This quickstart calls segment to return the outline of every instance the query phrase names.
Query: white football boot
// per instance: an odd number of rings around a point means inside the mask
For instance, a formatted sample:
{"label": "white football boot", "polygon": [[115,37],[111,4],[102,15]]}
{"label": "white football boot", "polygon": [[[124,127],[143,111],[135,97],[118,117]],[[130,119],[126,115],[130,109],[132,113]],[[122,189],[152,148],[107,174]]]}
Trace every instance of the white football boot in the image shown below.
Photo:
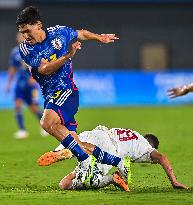
{"label": "white football boot", "polygon": [[14,135],[15,138],[18,139],[25,139],[29,137],[29,133],[25,130],[18,130]]}

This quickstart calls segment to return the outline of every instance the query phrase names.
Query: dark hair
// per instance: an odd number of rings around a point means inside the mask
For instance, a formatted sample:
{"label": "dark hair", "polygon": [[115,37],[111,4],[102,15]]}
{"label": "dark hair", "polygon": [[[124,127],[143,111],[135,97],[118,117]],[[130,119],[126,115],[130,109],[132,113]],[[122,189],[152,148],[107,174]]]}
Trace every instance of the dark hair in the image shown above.
{"label": "dark hair", "polygon": [[36,23],[37,21],[41,21],[40,13],[39,12],[38,8],[33,6],[28,6],[30,7],[27,7],[20,12],[17,16],[16,22],[16,26],[19,27],[19,25],[25,24],[29,24],[32,25]]}
{"label": "dark hair", "polygon": [[151,134],[145,134],[144,137],[150,144],[153,148],[158,149],[159,144],[159,140],[158,139],[155,135]]}

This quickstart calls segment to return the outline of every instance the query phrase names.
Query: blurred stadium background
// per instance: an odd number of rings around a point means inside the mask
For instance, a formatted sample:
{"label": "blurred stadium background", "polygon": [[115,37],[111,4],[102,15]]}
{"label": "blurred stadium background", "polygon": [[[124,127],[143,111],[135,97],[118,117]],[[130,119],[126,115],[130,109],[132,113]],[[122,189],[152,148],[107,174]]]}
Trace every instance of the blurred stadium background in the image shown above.
{"label": "blurred stadium background", "polygon": [[[167,97],[167,89],[173,87],[193,82],[193,0],[0,0],[0,130],[0,199],[2,204],[55,204],[99,204],[104,205],[123,204],[180,204],[192,204],[192,181],[193,175],[192,166],[192,106],[183,106],[183,104],[189,104],[193,102],[193,94],[172,100]],[[87,42],[83,44],[83,48],[73,60],[74,77],[80,91],[80,110],[77,116],[79,124],[79,131],[90,129],[99,124],[103,124],[112,127],[129,127],[142,133],[151,132],[158,134],[161,144],[160,151],[168,155],[180,181],[190,186],[190,191],[174,191],[162,170],[156,166],[134,165],[132,169],[133,175],[133,191],[128,195],[114,188],[110,188],[97,192],[60,192],[57,183],[65,174],[74,168],[75,159],[55,164],[50,167],[38,167],[35,162],[39,156],[46,151],[52,150],[57,144],[56,140],[50,137],[45,139],[39,136],[39,128],[36,120],[29,111],[25,111],[26,126],[30,133],[30,139],[19,141],[13,138],[13,133],[17,130],[13,112],[13,92],[5,94],[5,87],[7,79],[8,56],[11,48],[16,45],[15,38],[16,31],[15,22],[16,16],[19,10],[28,5],[35,5],[39,7],[45,27],[56,25],[65,25],[79,29],[83,28],[98,33],[115,33],[121,39],[112,45],[101,45],[96,42]],[[181,105],[176,107],[171,105]]]}
{"label": "blurred stadium background", "polygon": [[79,29],[84,28],[99,33],[115,33],[119,36],[120,40],[112,45],[100,45],[95,42],[85,42],[83,48],[75,58],[73,66],[75,74],[75,79],[81,91],[81,106],[136,105],[142,105],[188,103],[192,102],[193,96],[189,95],[172,101],[166,96],[166,90],[170,87],[178,86],[193,81],[193,57],[193,25],[192,27],[193,17],[192,13],[193,5],[193,1],[189,0],[89,0],[29,0],[0,0],[0,24],[1,28],[0,37],[0,90],[1,94],[0,103],[0,108],[10,108],[12,105],[12,94],[6,97],[3,86],[7,77],[6,70],[8,66],[8,56],[11,48],[16,45],[15,38],[16,29],[15,24],[16,15],[21,8],[30,5],[37,5],[40,9],[46,27],[56,25],[67,25]]}

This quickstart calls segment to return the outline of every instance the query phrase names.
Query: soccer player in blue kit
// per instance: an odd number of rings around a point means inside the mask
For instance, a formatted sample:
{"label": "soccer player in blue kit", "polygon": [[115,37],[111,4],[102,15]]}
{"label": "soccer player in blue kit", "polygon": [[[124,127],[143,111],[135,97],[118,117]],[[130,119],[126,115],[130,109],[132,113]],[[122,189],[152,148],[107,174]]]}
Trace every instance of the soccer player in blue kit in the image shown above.
{"label": "soccer player in blue kit", "polygon": [[[81,43],[78,41],[72,44],[70,52],[66,47],[73,42],[72,41],[77,39],[82,41],[87,40],[95,40],[104,43],[111,43],[118,39],[114,34],[102,34],[100,35],[92,33],[86,30],[75,30],[66,26],[59,26],[59,25],[45,29],[43,27],[38,9],[35,7],[30,6],[21,11],[17,16],[16,25],[20,33],[22,33],[25,39],[25,41],[20,44],[20,54],[22,58],[28,66],[31,71],[33,77],[40,85],[41,90],[45,100],[44,107],[44,112],[40,122],[42,128],[57,139],[66,148],[70,150],[77,157],[78,161],[83,163],[88,160],[90,160],[90,166],[92,170],[95,163],[84,150],[83,144],[78,140],[78,136],[70,134],[72,130],[76,134],[76,127],[77,125],[74,117],[78,110],[79,104],[79,94],[78,89],[73,81],[72,63],[71,59],[81,47]],[[91,153],[98,160],[96,162],[108,164],[119,167],[125,167],[125,174],[127,170],[127,161],[103,151],[98,147],[93,145]]]}
{"label": "soccer player in blue kit", "polygon": [[[32,78],[28,68],[21,58],[19,51],[19,46],[16,46],[11,50],[9,60],[9,64],[8,75],[9,75],[7,84],[6,91],[9,92],[11,88],[14,77],[17,73],[16,85],[15,86],[14,93],[15,111],[15,115],[19,130],[15,133],[15,138],[19,139],[23,139],[28,137],[28,133],[26,130],[23,117],[22,111],[22,107],[23,103],[27,104],[29,108],[40,121],[42,114],[42,113],[39,106],[39,96],[38,85],[36,81]],[[17,32],[16,39],[18,44],[22,42],[24,40],[21,34]],[[49,135],[42,129],[41,128],[40,133],[43,136]]]}

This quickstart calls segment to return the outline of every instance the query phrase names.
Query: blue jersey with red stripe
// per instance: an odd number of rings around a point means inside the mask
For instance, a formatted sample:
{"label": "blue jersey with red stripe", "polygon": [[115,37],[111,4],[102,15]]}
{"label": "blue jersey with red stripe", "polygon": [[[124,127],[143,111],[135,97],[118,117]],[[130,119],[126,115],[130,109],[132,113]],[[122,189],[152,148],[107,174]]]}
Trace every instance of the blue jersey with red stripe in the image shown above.
{"label": "blue jersey with red stripe", "polygon": [[30,72],[29,71],[29,70],[26,65],[23,61],[20,55],[19,50],[19,46],[17,46],[13,48],[10,53],[9,60],[9,66],[13,67],[17,70],[17,74],[16,87],[17,89],[17,87],[21,89],[25,88],[28,83],[29,79],[31,76]]}
{"label": "blue jersey with red stripe", "polygon": [[40,85],[41,90],[45,100],[49,100],[53,96],[56,91],[61,90],[65,90],[69,89],[73,91],[78,89],[77,88],[73,81],[72,62],[70,58],[63,66],[53,73],[49,75],[43,75],[38,72],[38,68],[41,62],[42,57],[43,58],[49,61],[55,60],[66,54],[67,54],[67,46],[72,40],[76,39],[78,35],[77,31],[65,26],[60,26],[58,25],[53,27],[48,28],[45,30],[46,34],[46,38],[43,42],[32,45],[29,44],[25,41],[20,44],[19,49],[22,58],[29,67],[31,71],[33,77]]}

